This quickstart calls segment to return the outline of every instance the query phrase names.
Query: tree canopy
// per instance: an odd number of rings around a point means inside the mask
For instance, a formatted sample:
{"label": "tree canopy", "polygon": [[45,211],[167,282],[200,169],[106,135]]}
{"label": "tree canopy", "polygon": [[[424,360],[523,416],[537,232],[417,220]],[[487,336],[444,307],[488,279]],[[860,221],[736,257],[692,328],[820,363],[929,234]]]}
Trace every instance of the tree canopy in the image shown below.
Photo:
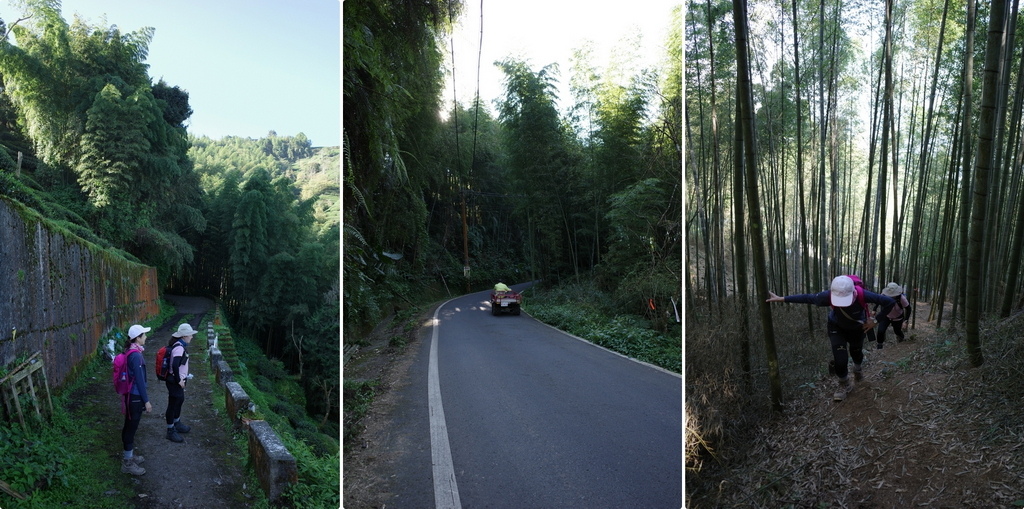
{"label": "tree canopy", "polygon": [[313,146],[303,133],[285,137],[273,132],[258,140],[233,137],[217,140],[189,136],[186,125],[192,112],[187,91],[162,81],[152,82],[145,61],[154,30],[150,27],[124,34],[116,27],[62,19],[59,0],[25,2],[25,15],[10,25],[0,22],[8,39],[0,41],[0,145],[0,192],[36,208],[71,232],[157,268],[163,291],[217,298],[235,330],[257,339],[268,357],[283,359],[290,370],[303,373],[308,413],[324,417],[323,423],[336,423],[341,409],[323,394],[340,390],[337,341],[303,341],[307,338],[338,338],[340,278],[339,148]]}
{"label": "tree canopy", "polygon": [[[652,299],[668,309],[681,298],[682,205],[681,158],[681,41],[676,33],[665,45],[664,63],[647,70],[624,64],[637,61],[634,44],[625,40],[610,65],[598,65],[584,46],[576,53],[569,79],[575,97],[563,112],[556,97],[563,70],[549,63],[537,68],[530,61],[512,56],[493,63],[503,71],[505,94],[492,106],[479,100],[441,112],[442,58],[450,26],[462,7],[456,2],[407,3],[400,1],[345,3],[343,180],[344,294],[346,333],[371,326],[397,306],[409,306],[407,295],[422,285],[450,292],[487,288],[496,282],[588,280],[615,295],[615,308],[651,319],[662,329],[668,324],[666,314],[651,310]],[[681,9],[664,13],[681,22]]]}

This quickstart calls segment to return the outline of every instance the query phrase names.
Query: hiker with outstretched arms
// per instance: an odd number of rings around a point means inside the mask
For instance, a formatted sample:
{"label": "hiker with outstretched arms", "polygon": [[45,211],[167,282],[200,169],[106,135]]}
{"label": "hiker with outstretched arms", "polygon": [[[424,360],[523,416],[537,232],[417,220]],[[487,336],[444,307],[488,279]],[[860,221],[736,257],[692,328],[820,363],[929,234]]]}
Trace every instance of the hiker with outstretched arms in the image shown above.
{"label": "hiker with outstretched arms", "polygon": [[852,278],[845,275],[834,278],[829,290],[814,294],[801,294],[782,297],[770,292],[767,302],[776,302],[799,303],[831,307],[828,317],[827,328],[833,354],[836,375],[840,384],[834,395],[834,401],[842,401],[854,387],[854,382],[848,376],[848,360],[853,359],[853,379],[860,381],[862,377],[863,347],[866,332],[875,326],[867,305],[868,302],[882,305],[881,315],[887,315],[897,302],[890,297],[865,290],[861,287],[856,287]]}

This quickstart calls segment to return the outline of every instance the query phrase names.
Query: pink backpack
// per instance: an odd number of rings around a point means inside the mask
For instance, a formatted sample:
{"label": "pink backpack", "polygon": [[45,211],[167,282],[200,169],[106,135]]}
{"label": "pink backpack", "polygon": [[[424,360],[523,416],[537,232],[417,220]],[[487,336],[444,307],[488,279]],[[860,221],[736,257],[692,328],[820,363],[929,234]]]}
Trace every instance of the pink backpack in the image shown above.
{"label": "pink backpack", "polygon": [[856,293],[856,299],[861,305],[865,312],[865,316],[870,316],[869,308],[865,298],[864,291],[864,284],[860,277],[856,275],[852,274],[846,275],[853,280]]}
{"label": "pink backpack", "polygon": [[126,395],[130,392],[131,388],[134,383],[134,378],[131,373],[128,364],[128,357],[131,351],[130,350],[118,354],[114,357],[113,364],[112,380],[115,392],[120,395]]}

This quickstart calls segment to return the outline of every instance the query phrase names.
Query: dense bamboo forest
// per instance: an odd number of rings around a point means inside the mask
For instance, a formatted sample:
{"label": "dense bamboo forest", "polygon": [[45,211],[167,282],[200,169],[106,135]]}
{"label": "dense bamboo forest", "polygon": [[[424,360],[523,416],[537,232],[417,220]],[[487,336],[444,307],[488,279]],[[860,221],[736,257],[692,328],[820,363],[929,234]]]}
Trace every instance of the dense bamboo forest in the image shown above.
{"label": "dense bamboo forest", "polygon": [[126,258],[156,267],[162,292],[208,296],[219,301],[234,329],[252,337],[268,357],[283,359],[291,375],[302,374],[307,412],[324,422],[322,433],[338,437],[339,352],[337,342],[320,340],[339,336],[340,237],[339,148],[313,146],[303,133],[282,137],[273,132],[258,140],[197,138],[188,134],[187,121],[193,113],[186,90],[151,78],[145,63],[154,28],[122,33],[116,26],[64,20],[59,2],[31,2],[18,20],[0,20],[0,75],[3,85],[0,101],[0,193],[33,208],[66,231],[106,248],[119,250]]}
{"label": "dense bamboo forest", "polygon": [[879,293],[888,282],[899,282],[913,306],[927,306],[907,324],[957,332],[954,354],[968,370],[990,362],[988,323],[1016,314],[1024,304],[1020,265],[1024,239],[1023,139],[1024,59],[1014,36],[1021,25],[1016,2],[951,2],[943,0],[720,1],[688,1],[684,25],[685,52],[686,312],[686,384],[688,493],[714,491],[701,481],[715,476],[700,465],[718,464],[723,469],[758,420],[782,413],[795,394],[816,383],[825,356],[797,355],[795,343],[824,342],[824,314],[810,307],[784,310],[766,303],[769,290],[783,296],[827,291],[833,276],[859,274],[867,289]]}
{"label": "dense bamboo forest", "polygon": [[[612,63],[604,66],[582,45],[569,68],[511,57],[481,65],[498,65],[504,74],[504,96],[493,104],[479,100],[444,110],[441,94],[449,72],[445,51],[453,21],[458,19],[463,5],[458,1],[411,2],[391,0],[378,2],[345,2],[343,14],[343,200],[344,338],[349,343],[397,309],[422,304],[425,298],[482,290],[499,281],[514,283],[538,280],[550,286],[574,281],[607,294],[615,310],[645,318],[664,333],[673,321],[671,309],[681,298],[682,125],[682,34],[675,30],[663,44],[664,56],[657,68],[637,68],[631,54],[637,47],[623,40]],[[568,107],[559,108],[557,83],[569,82],[572,97]],[[666,28],[681,24],[681,8],[665,11]]]}

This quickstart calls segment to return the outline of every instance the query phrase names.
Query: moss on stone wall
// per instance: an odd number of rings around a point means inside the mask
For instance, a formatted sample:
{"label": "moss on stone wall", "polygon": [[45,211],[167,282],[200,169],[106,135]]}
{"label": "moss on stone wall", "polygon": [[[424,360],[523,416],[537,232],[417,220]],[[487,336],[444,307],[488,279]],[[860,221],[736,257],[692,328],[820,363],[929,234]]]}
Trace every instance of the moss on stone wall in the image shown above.
{"label": "moss on stone wall", "polygon": [[122,250],[106,249],[75,234],[65,223],[48,220],[33,209],[7,196],[0,196],[0,288],[4,289],[0,305],[0,365],[6,365],[20,355],[41,351],[52,386],[60,386],[77,365],[96,353],[100,337],[115,327],[125,328],[132,323],[140,323],[159,313],[159,292],[156,269],[139,263]]}

